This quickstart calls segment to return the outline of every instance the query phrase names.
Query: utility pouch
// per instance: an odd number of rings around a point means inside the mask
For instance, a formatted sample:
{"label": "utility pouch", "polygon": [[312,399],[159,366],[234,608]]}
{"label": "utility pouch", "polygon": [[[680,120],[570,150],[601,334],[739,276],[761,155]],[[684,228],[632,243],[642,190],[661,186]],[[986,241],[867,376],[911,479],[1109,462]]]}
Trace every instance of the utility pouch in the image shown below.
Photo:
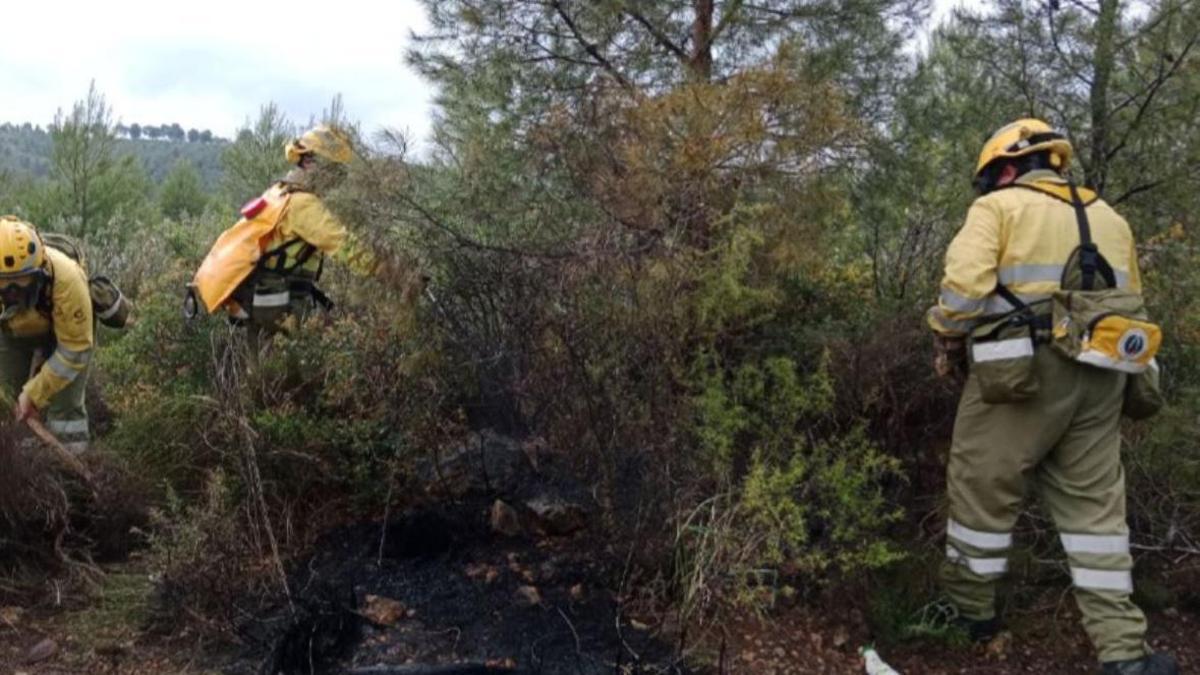
{"label": "utility pouch", "polygon": [[131,304],[116,285],[106,277],[97,275],[89,279],[89,292],[95,315],[101,324],[116,329],[122,329],[127,325],[131,309]]}
{"label": "utility pouch", "polygon": [[1123,415],[1134,420],[1146,419],[1156,414],[1165,404],[1160,385],[1160,370],[1157,361],[1152,360],[1146,370],[1139,374],[1128,376],[1124,393],[1124,400],[1122,410]]}
{"label": "utility pouch", "polygon": [[[132,308],[131,304],[113,281],[102,275],[89,276],[88,283],[89,294],[95,316],[101,324],[116,329],[123,329],[127,324]],[[87,273],[87,264],[83,245],[77,240],[67,235],[45,232],[41,236],[45,245],[60,251],[78,264]]]}
{"label": "utility pouch", "polygon": [[1139,294],[1123,289],[1106,289],[1094,291],[1056,291],[1052,297],[1052,347],[1067,358],[1096,367],[1138,375],[1149,369],[1163,339],[1160,327],[1148,320],[1143,299]]}
{"label": "utility pouch", "polygon": [[1038,393],[1039,383],[1034,363],[1034,356],[1036,349],[1036,332],[1034,316],[1029,309],[1025,308],[977,325],[971,332],[968,339],[968,351],[971,375],[975,377],[980,387],[983,402],[991,404],[1013,403],[1030,399]]}

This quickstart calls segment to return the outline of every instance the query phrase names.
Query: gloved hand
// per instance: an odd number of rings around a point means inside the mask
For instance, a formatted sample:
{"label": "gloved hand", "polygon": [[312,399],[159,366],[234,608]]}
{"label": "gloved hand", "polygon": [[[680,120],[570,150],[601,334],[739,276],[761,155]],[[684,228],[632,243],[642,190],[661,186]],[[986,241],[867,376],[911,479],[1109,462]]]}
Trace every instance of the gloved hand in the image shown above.
{"label": "gloved hand", "polygon": [[934,370],[939,378],[945,378],[952,377],[956,379],[964,379],[967,372],[967,363],[966,342],[965,337],[934,334],[934,359],[933,364]]}

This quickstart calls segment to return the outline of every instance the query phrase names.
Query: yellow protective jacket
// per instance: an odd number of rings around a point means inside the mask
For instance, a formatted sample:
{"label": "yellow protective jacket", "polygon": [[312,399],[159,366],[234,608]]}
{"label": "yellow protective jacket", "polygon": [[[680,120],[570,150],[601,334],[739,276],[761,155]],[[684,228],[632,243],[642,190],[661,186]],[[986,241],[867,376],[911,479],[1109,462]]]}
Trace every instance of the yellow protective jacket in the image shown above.
{"label": "yellow protective jacket", "polygon": [[[365,275],[374,273],[377,263],[371,251],[362,245],[316,195],[310,192],[296,191],[291,193],[289,208],[285,211],[276,231],[266,250],[271,251],[292,240],[299,239],[313,247],[322,255],[328,255],[341,262],[348,264],[352,272]],[[321,255],[313,255],[300,269],[304,272],[312,274],[319,270]],[[289,250],[289,263],[293,258],[296,250]]]}
{"label": "yellow protective jacket", "polygon": [[[287,245],[285,266],[291,267],[305,246],[310,246],[321,254],[333,254],[339,251],[347,241],[348,234],[346,228],[325,206],[317,196],[309,192],[293,191],[289,197],[287,206],[284,210],[273,234],[264,247],[265,252],[273,252]],[[321,255],[313,255],[298,269],[315,274],[319,267]]]}
{"label": "yellow protective jacket", "polygon": [[260,199],[247,205],[241,220],[221,235],[198,270],[193,283],[206,309],[212,313],[226,306],[237,288],[259,268],[278,272],[316,278],[324,254],[337,254],[346,249],[349,236],[345,227],[313,193],[299,190],[286,182],[279,182],[264,192]]}
{"label": "yellow protective jacket", "polygon": [[[945,271],[937,304],[927,312],[927,322],[934,331],[949,336],[964,336],[982,316],[1002,314],[1015,309],[995,292],[999,282],[1027,303],[1043,300],[1059,289],[1064,267],[1072,251],[1081,243],[1078,226],[1066,180],[1050,170],[1036,170],[1023,175],[1015,183],[977,198],[969,210],[964,224],[948,248],[945,259]],[[1119,287],[1141,292],[1141,282],[1134,239],[1128,223],[1093,192],[1079,187],[1079,194],[1086,207],[1092,239],[1112,267]]]}
{"label": "yellow protective jacket", "polygon": [[94,343],[93,309],[86,274],[80,265],[65,254],[53,248],[46,248],[47,269],[52,277],[49,283],[49,308],[43,307],[23,309],[3,325],[4,333],[16,338],[34,339],[41,338],[55,345],[55,349],[36,376],[24,384],[23,391],[37,408],[44,409],[50,400],[84,372],[90,360]]}

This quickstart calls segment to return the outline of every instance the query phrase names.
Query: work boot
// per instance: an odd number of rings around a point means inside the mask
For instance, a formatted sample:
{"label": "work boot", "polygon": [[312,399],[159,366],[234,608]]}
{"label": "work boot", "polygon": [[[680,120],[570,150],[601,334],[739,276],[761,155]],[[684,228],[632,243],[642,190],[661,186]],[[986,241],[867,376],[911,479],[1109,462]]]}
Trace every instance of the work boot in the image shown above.
{"label": "work boot", "polygon": [[1136,659],[1103,663],[1102,675],[1178,675],[1179,671],[1175,658],[1167,653],[1159,652]]}
{"label": "work boot", "polygon": [[988,643],[999,634],[1001,627],[1000,623],[997,617],[993,617],[985,620],[974,620],[963,617],[960,617],[952,623],[966,632],[971,642],[978,643]]}

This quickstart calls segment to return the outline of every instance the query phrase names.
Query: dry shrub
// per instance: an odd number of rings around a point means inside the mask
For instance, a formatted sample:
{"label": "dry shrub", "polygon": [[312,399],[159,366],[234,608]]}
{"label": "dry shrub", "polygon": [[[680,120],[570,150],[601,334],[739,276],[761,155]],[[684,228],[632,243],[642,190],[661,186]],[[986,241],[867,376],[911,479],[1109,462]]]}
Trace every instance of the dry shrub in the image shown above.
{"label": "dry shrub", "polygon": [[944,476],[941,453],[948,446],[961,385],[953,380],[937,378],[932,369],[931,337],[919,314],[914,311],[901,311],[888,316],[873,317],[873,323],[832,339],[835,356],[832,360],[841,415],[869,420],[871,434],[889,454],[904,461],[914,494],[939,493]]}
{"label": "dry shrub", "polygon": [[146,524],[149,489],[139,477],[110,455],[94,452],[84,458],[92,481],[89,485],[62,467],[59,461],[33,437],[6,419],[0,423],[0,540],[0,590],[15,601],[34,602],[54,584],[54,593],[91,591],[100,574],[95,562],[123,559],[132,547],[139,545],[137,530]]}
{"label": "dry shrub", "polygon": [[56,571],[61,571],[68,561],[63,541],[68,530],[67,515],[70,503],[67,486],[46,453],[32,447],[27,440],[31,435],[22,432],[6,413],[0,424],[0,514],[3,518],[0,522],[0,572],[6,594],[19,594],[27,592]]}
{"label": "dry shrub", "polygon": [[56,593],[64,588],[78,590],[96,574],[86,542],[72,529],[70,520],[72,509],[90,498],[89,490],[74,477],[62,470],[57,461],[26,432],[5,416],[0,423],[0,542],[0,592],[15,602],[30,602],[46,591],[48,582],[56,582]]}

